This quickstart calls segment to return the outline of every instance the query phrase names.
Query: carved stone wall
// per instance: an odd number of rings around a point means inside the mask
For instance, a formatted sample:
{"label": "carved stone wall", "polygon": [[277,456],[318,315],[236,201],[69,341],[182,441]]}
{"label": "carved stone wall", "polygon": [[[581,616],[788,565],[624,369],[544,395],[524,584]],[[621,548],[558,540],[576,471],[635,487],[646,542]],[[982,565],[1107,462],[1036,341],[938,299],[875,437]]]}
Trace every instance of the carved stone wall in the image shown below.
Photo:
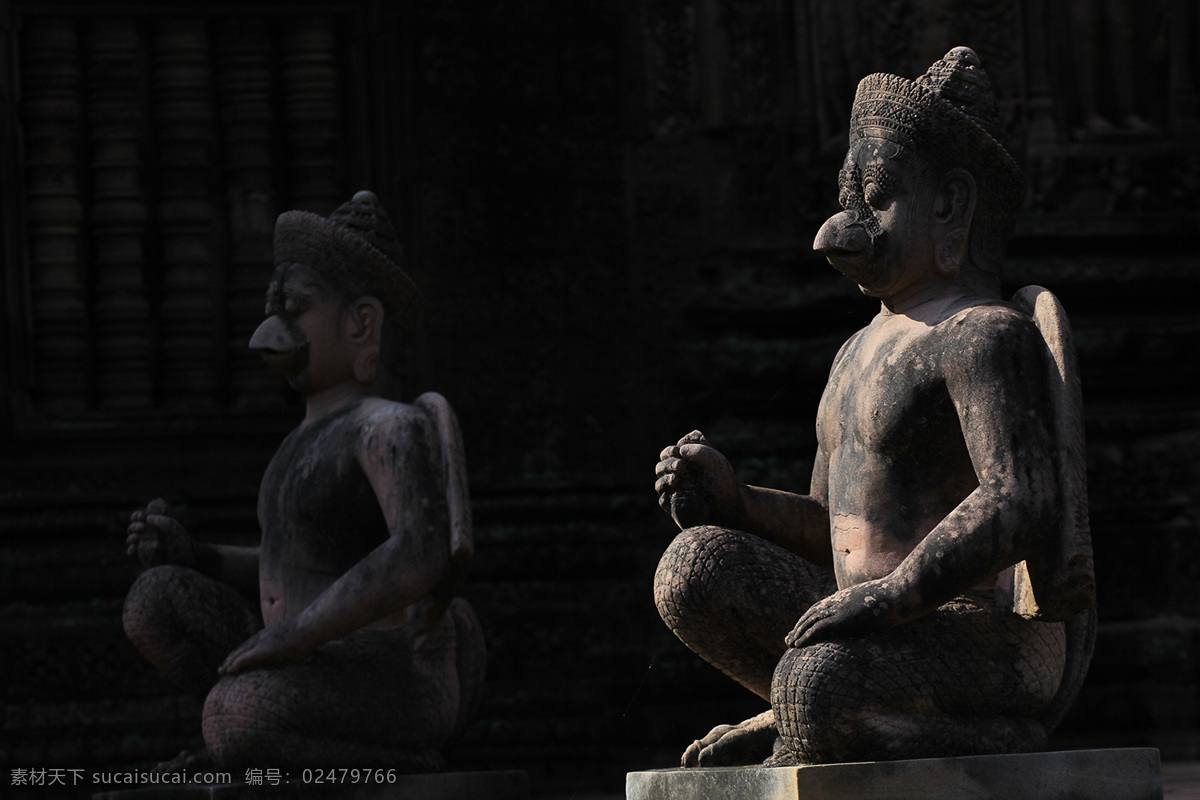
{"label": "carved stone wall", "polygon": [[1074,323],[1084,381],[1102,629],[1093,670],[1058,745],[1151,744],[1170,758],[1196,758],[1200,535],[1195,291],[1198,287],[1196,115],[1200,18],[1184,0],[1142,0],[1133,27],[1121,20],[1130,3],[1033,0],[625,0],[436,0],[332,3],[216,2],[189,19],[139,1],[50,15],[48,3],[0,3],[4,25],[0,119],[5,302],[0,401],[0,632],[6,721],[0,760],[14,767],[147,764],[188,743],[199,708],[152,676],[119,634],[120,599],[137,571],[123,561],[123,518],[157,493],[183,503],[207,537],[252,542],[258,478],[297,411],[242,348],[262,308],[272,219],[280,208],[339,201],[361,185],[374,187],[392,213],[431,311],[409,391],[441,390],[456,407],[464,430],[476,517],[478,556],[466,590],[484,623],[491,664],[481,717],[451,757],[455,766],[528,768],[540,798],[599,791],[619,795],[626,770],[666,766],[711,725],[757,713],[759,704],[683,648],[656,618],[649,581],[674,526],[655,506],[651,472],[659,449],[696,427],[720,444],[748,482],[803,490],[808,484],[816,405],[835,350],[876,308],[810,251],[813,234],[833,208],[853,87],[875,69],[916,76],[955,43],[975,46],[996,83],[1030,196],[1005,268],[1009,292],[1036,281],[1060,295]]}

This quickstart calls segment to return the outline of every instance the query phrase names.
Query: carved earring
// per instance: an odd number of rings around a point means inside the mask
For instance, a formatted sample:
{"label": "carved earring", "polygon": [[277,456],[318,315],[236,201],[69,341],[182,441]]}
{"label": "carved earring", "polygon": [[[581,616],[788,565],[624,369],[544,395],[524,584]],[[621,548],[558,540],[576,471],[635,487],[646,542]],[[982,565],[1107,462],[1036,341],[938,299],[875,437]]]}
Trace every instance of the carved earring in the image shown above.
{"label": "carved earring", "polygon": [[371,385],[377,377],[380,354],[380,348],[376,346],[368,346],[359,353],[354,365],[354,376],[356,381],[364,385]]}
{"label": "carved earring", "polygon": [[960,229],[949,233],[942,244],[938,267],[939,271],[949,277],[954,277],[959,271],[961,258],[956,251],[959,243],[964,237],[965,232]]}

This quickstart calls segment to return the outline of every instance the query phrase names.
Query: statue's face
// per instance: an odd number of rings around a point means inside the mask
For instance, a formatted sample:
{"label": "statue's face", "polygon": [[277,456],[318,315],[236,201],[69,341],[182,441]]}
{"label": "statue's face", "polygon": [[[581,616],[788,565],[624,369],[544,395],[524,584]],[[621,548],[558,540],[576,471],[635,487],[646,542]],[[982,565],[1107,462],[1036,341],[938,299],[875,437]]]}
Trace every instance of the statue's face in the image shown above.
{"label": "statue's face", "polygon": [[817,235],[814,247],[825,255],[831,265],[858,283],[865,294],[885,299],[895,296],[933,272],[933,252],[929,221],[932,199],[930,171],[925,164],[891,141],[864,137],[849,148],[839,176],[839,202],[843,210],[826,221]]}
{"label": "statue's face", "polygon": [[335,385],[352,376],[353,372],[342,335],[344,304],[328,290],[315,272],[304,265],[285,263],[278,267],[268,288],[266,311],[268,317],[251,338],[250,347],[260,353],[268,364],[282,372],[292,387],[304,394],[309,395]]}

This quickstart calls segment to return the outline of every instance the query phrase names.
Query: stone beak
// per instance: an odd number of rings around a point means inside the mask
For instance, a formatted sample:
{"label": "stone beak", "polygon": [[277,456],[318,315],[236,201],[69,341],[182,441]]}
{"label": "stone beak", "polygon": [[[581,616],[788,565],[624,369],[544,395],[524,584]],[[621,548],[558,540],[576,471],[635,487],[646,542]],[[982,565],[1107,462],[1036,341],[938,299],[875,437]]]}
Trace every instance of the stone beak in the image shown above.
{"label": "stone beak", "polygon": [[254,332],[249,343],[249,348],[259,354],[272,369],[286,374],[296,358],[297,347],[293,334],[279,316],[275,315],[264,320]]}
{"label": "stone beak", "polygon": [[871,245],[871,239],[865,227],[858,219],[858,215],[851,211],[843,211],[829,218],[818,231],[814,241],[813,248],[829,257],[841,255],[844,259],[867,254]]}

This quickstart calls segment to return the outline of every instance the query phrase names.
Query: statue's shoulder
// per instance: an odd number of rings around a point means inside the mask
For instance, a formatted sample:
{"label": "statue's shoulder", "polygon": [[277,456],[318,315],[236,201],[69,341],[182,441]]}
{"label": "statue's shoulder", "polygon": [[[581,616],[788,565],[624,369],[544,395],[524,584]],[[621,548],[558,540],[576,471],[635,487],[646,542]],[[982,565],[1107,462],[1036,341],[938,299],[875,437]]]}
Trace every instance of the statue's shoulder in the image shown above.
{"label": "statue's shoulder", "polygon": [[1032,319],[1029,313],[1013,303],[998,299],[981,299],[966,302],[963,307],[953,310],[941,325],[974,332],[994,330],[1003,331],[1009,329],[1017,329],[1032,326]]}
{"label": "statue's shoulder", "polygon": [[416,435],[427,435],[434,428],[434,421],[426,408],[418,404],[411,404],[379,397],[368,397],[361,402],[355,414],[355,418],[361,443],[368,446],[381,440],[387,440],[393,444]]}
{"label": "statue's shoulder", "polygon": [[[936,333],[932,344],[946,377],[973,382],[1013,378],[1017,373],[1024,374],[1027,366],[1045,361],[1044,344],[1037,326],[1029,314],[1011,303],[995,300],[972,305],[957,311],[935,326]],[[1029,374],[1042,374],[1037,369]]]}
{"label": "statue's shoulder", "polygon": [[363,399],[358,408],[359,418],[368,421],[393,418],[404,418],[416,415],[422,416],[426,413],[421,407],[411,404],[376,396],[372,396]]}
{"label": "statue's shoulder", "polygon": [[945,337],[969,351],[985,349],[1020,347],[1025,343],[1041,341],[1037,326],[1029,313],[1018,306],[1001,300],[988,300],[972,304],[951,314],[937,326]]}
{"label": "statue's shoulder", "polygon": [[846,362],[853,360],[853,355],[861,342],[866,338],[872,336],[879,317],[876,317],[871,323],[851,335],[840,347],[833,360],[831,368],[831,376],[840,372]]}

